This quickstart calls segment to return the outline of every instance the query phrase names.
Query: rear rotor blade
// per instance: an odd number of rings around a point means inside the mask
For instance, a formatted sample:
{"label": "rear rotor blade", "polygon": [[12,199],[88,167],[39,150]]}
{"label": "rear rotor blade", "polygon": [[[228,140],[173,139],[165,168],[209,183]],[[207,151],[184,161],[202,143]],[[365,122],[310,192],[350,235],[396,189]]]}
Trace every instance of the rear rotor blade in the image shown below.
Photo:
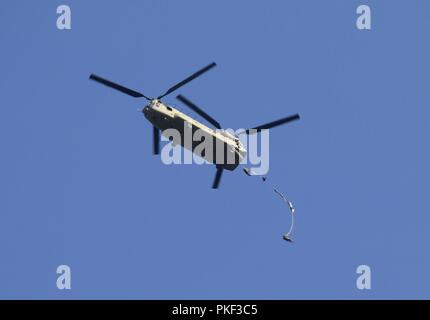
{"label": "rear rotor blade", "polygon": [[204,111],[198,107],[193,103],[182,95],[178,95],[177,98],[179,100],[205,119],[215,127],[218,129],[221,129],[221,127],[219,123],[214,119],[210,116]]}
{"label": "rear rotor blade", "polygon": [[154,126],[153,127],[153,154],[156,155],[160,154],[160,132],[158,128]]}
{"label": "rear rotor blade", "polygon": [[[299,114],[294,114],[294,115],[287,117],[268,123],[249,129],[245,130],[247,134],[259,132],[264,129],[268,129],[282,125],[292,121],[299,120],[300,118]],[[250,130],[255,130],[253,131]]]}
{"label": "rear rotor blade", "polygon": [[216,66],[216,63],[214,62],[196,72],[187,78],[168,89],[165,93],[157,98],[158,99],[160,99],[166,96],[184,85],[198,77],[212,68]]}
{"label": "rear rotor blade", "polygon": [[217,189],[219,185],[223,171],[223,168],[219,166],[217,166],[217,169],[214,181],[212,187],[213,189]]}
{"label": "rear rotor blade", "polygon": [[141,93],[125,87],[121,85],[115,83],[109,80],[100,77],[94,74],[91,74],[89,78],[90,79],[109,87],[117,90],[130,96],[138,98],[142,97],[148,100],[152,100],[150,98],[146,96]]}

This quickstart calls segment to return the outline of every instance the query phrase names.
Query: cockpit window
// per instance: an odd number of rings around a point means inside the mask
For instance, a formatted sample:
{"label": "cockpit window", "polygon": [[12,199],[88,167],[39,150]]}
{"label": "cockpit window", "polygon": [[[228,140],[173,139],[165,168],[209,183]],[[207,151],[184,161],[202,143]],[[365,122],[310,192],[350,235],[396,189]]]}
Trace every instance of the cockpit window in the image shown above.
{"label": "cockpit window", "polygon": [[166,105],[167,110],[172,111],[173,111],[172,108]]}

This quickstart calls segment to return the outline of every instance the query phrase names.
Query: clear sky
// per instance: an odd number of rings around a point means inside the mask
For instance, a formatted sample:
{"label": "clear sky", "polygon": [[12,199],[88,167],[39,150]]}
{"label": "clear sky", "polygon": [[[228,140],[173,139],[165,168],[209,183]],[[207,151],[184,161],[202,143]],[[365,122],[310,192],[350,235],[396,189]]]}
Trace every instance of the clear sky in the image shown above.
{"label": "clear sky", "polygon": [[[73,1],[4,1],[0,10],[0,298],[278,298],[430,298],[429,213],[430,114],[429,61],[430,2],[424,1],[327,0],[323,1],[197,1]],[[256,178],[246,177],[240,170],[225,173],[219,190],[211,190],[214,167],[193,165],[167,166],[152,154],[151,126],[137,109],[146,103],[88,81],[89,74],[94,72],[154,97],[181,79],[214,60],[219,66],[178,91],[201,106],[227,128],[249,127],[298,112],[303,120],[271,130],[269,179],[292,199],[297,209],[294,245],[281,240],[290,223],[287,209],[277,196]],[[359,31],[356,27],[356,7],[364,3],[372,8],[372,31]],[[72,8],[72,30],[61,31],[56,28],[56,6],[65,3]],[[363,263],[372,269],[372,289],[361,291],[356,288],[356,268]],[[72,269],[72,290],[58,291],[56,268],[63,263]],[[180,105],[172,94],[163,101]]]}

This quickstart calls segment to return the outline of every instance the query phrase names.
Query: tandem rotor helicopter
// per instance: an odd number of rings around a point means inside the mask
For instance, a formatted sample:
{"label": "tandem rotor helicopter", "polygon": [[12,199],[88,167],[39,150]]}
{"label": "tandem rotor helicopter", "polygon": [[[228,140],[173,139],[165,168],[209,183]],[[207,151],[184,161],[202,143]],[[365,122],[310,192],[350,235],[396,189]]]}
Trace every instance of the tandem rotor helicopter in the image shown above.
{"label": "tandem rotor helicopter", "polygon": [[[234,135],[222,129],[220,124],[213,118],[200,108],[182,95],[175,97],[210,123],[215,129],[210,128],[189,116],[161,101],[161,99],[172,93],[178,89],[216,66],[216,63],[213,62],[171,87],[163,94],[155,98],[151,98],[143,94],[93,74],[88,78],[135,98],[144,98],[150,102],[142,110],[147,120],[151,122],[153,126],[153,154],[158,155],[160,152],[160,133],[167,129],[177,129],[181,134],[181,146],[188,149],[193,152],[199,141],[193,141],[192,145],[188,146],[183,138],[184,130],[184,123],[194,131],[201,130],[206,134],[214,139],[214,142],[223,144],[223,150],[228,150],[220,164],[217,160],[215,148],[213,156],[207,157],[200,155],[208,161],[216,165],[216,173],[212,188],[217,189],[224,169],[232,171],[239,165],[246,155],[247,151],[239,139],[238,135]],[[300,119],[299,113],[243,131],[247,134],[253,134],[259,132],[264,129],[268,129],[282,125],[292,121]],[[234,162],[229,164],[225,157],[229,152],[234,154]],[[245,168],[245,173],[250,174]]]}

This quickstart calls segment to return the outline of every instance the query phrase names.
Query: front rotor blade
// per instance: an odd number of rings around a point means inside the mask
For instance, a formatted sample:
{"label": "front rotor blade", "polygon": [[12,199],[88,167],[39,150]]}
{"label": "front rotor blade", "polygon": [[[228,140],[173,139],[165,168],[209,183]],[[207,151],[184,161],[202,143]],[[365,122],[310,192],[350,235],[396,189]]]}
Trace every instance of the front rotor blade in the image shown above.
{"label": "front rotor blade", "polygon": [[160,132],[158,128],[154,126],[153,127],[153,154],[156,155],[160,154]]}
{"label": "front rotor blade", "polygon": [[214,181],[212,187],[213,189],[217,189],[219,185],[223,171],[223,168],[221,167],[217,167],[217,169]]}
{"label": "front rotor blade", "polygon": [[[294,114],[294,115],[284,118],[265,124],[249,129],[245,130],[247,134],[254,133],[258,132],[264,129],[268,129],[282,125],[292,121],[299,120],[300,118],[299,114]],[[253,132],[250,130],[254,130]]]}
{"label": "front rotor blade", "polygon": [[91,74],[89,78],[90,79],[109,87],[117,90],[130,96],[138,98],[142,97],[148,99],[146,100],[151,100],[151,99],[141,93],[125,87],[121,85],[115,83],[109,80],[100,77],[94,74]]}
{"label": "front rotor blade", "polygon": [[215,127],[218,129],[221,129],[221,127],[219,123],[205,112],[189,100],[183,96],[182,95],[178,95],[177,98],[179,100],[205,119]]}
{"label": "front rotor blade", "polygon": [[166,96],[184,85],[198,77],[212,68],[216,66],[216,63],[214,62],[201,69],[182,81],[178,83],[169,89],[162,95],[157,98],[158,99],[160,99]]}

